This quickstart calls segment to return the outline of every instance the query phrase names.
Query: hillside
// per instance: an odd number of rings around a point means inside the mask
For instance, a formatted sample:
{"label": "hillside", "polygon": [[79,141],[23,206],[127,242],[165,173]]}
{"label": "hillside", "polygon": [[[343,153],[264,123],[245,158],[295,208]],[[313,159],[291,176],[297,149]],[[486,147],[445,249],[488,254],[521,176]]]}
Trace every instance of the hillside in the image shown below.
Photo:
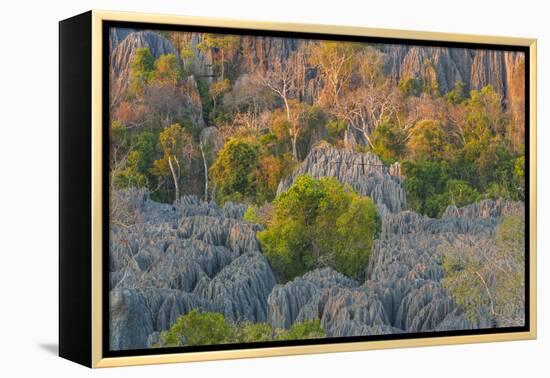
{"label": "hillside", "polygon": [[114,29],[110,33],[110,254],[110,345],[113,350],[142,348],[479,329],[524,325],[525,185],[524,54],[513,51],[342,42],[190,32]]}

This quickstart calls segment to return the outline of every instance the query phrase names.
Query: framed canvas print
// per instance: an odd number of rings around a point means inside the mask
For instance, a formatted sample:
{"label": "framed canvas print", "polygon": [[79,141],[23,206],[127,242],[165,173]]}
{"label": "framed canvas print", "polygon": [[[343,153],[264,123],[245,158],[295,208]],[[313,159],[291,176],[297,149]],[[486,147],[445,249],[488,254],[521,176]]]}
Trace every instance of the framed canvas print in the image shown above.
{"label": "framed canvas print", "polygon": [[60,22],[60,356],[91,367],[98,367],[526,339],[536,338],[536,41],[531,39],[479,36],[318,25],[305,25],[93,11]]}

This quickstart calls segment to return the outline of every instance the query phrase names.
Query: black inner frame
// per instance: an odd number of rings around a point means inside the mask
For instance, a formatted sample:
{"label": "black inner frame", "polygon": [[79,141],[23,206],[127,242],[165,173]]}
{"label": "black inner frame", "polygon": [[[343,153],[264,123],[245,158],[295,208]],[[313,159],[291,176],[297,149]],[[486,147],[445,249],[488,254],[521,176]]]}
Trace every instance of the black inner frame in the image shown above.
{"label": "black inner frame", "polygon": [[[530,75],[530,51],[528,46],[515,46],[492,44],[437,41],[393,38],[339,35],[312,33],[241,29],[236,28],[214,27],[117,21],[102,21],[102,28],[102,139],[103,179],[102,198],[103,220],[102,283],[102,316],[103,326],[102,343],[103,357],[119,357],[176,353],[263,348],[287,346],[297,346],[391,340],[417,339],[437,337],[495,334],[530,331],[530,199]],[[525,56],[525,187],[526,194],[525,201],[526,236],[525,241],[525,317],[524,326],[518,327],[487,328],[470,330],[442,331],[349,337],[337,337],[318,339],[260,342],[193,346],[145,349],[138,349],[114,351],[110,350],[109,287],[109,154],[110,147],[109,128],[109,68],[110,58],[109,29],[114,27],[147,30],[156,30],[213,33],[307,39],[410,45],[458,48],[480,49],[523,52]]]}

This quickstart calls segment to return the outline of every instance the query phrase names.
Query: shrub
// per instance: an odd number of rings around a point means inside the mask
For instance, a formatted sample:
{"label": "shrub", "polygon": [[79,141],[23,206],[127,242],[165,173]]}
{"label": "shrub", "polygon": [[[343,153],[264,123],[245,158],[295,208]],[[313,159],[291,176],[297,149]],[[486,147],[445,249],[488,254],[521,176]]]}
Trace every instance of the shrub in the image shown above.
{"label": "shrub", "polygon": [[228,322],[221,313],[213,312],[204,312],[194,309],[188,313],[179,317],[170,329],[161,333],[159,342],[155,347],[167,347],[237,343],[262,342],[276,340],[294,340],[326,337],[318,319],[295,323],[288,330],[282,329],[275,330],[267,323],[253,323],[248,321],[235,323]]}
{"label": "shrub", "polygon": [[294,184],[286,191],[280,194],[274,201],[274,214],[266,229],[258,233],[258,239],[266,256],[274,269],[282,280],[288,280],[318,267],[329,266],[345,274],[358,277],[366,266],[373,241],[380,229],[380,221],[373,201],[367,197],[362,197],[338,183],[335,178],[321,178],[320,180],[305,175],[296,177]]}
{"label": "shrub", "polygon": [[312,320],[306,321],[299,323],[295,323],[287,330],[283,331],[276,336],[275,340],[297,340],[308,339],[323,338],[327,335],[322,327],[321,327],[319,318]]}
{"label": "shrub", "polygon": [[161,346],[170,347],[185,345],[202,345],[221,344],[229,342],[232,338],[234,332],[232,327],[225,319],[221,313],[209,312],[201,312],[196,309],[194,309],[185,315],[179,317],[169,330],[162,332],[160,338]]}
{"label": "shrub", "polygon": [[217,199],[221,204],[230,199],[241,198],[248,196],[254,196],[256,190],[254,179],[252,175],[258,167],[259,163],[259,155],[258,146],[254,143],[241,139],[232,138],[228,141],[220,151],[216,160],[210,168],[211,177],[217,192]]}

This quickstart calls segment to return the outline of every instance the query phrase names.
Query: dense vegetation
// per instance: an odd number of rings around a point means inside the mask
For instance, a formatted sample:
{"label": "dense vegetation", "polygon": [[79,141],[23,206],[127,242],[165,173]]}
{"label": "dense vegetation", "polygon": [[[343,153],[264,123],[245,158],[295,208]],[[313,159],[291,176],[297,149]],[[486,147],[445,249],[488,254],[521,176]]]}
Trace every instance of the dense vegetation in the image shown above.
{"label": "dense vegetation", "polygon": [[[282,281],[286,281],[319,267],[329,266],[350,277],[363,278],[374,240],[380,229],[380,220],[374,203],[369,197],[361,197],[348,188],[344,188],[335,178],[322,178],[318,180],[304,175],[297,177],[293,185],[274,200],[271,214],[263,209],[250,208],[244,219],[266,224],[266,229],[258,233],[258,239],[271,265]],[[256,213],[262,209],[264,213],[260,218]]]}
{"label": "dense vegetation", "polygon": [[442,283],[451,293],[456,302],[464,308],[471,319],[477,319],[480,315],[478,311],[483,306],[489,309],[491,316],[497,321],[500,326],[507,326],[523,324],[524,320],[525,299],[525,247],[525,218],[516,216],[507,216],[498,227],[495,238],[487,245],[482,246],[484,253],[479,253],[480,245],[473,245],[468,248],[456,248],[451,245],[442,246],[445,277]]}
{"label": "dense vegetation", "polygon": [[[471,91],[459,81],[451,92],[441,93],[437,84],[437,74],[430,60],[425,60],[423,77],[403,78],[396,84],[386,75],[383,64],[384,46],[329,41],[313,42],[302,41],[286,58],[257,67],[245,59],[241,37],[207,34],[196,47],[184,33],[163,33],[178,50],[179,55],[167,54],[154,58],[147,47],[134,52],[130,67],[130,84],[125,94],[111,108],[111,164],[112,184],[118,187],[148,187],[154,199],[169,203],[182,194],[196,194],[205,199],[215,198],[219,202],[235,200],[259,205],[273,201],[279,181],[288,175],[299,161],[305,158],[312,147],[323,140],[338,147],[373,152],[388,163],[401,162],[409,204],[412,209],[431,216],[439,216],[449,204],[464,205],[485,198],[508,198],[519,200],[524,198],[524,171],[523,66],[518,69],[509,89],[511,99],[507,102],[490,86]],[[198,54],[212,56],[211,76],[205,78],[197,62]],[[316,89],[308,90],[305,86],[307,80]]]}
{"label": "dense vegetation", "polygon": [[[423,60],[418,76],[397,78],[388,74],[386,45],[302,40],[280,45],[274,42],[268,60],[258,56],[266,52],[242,36],[162,32],[177,52],[156,56],[146,47],[131,53],[127,86],[110,103],[110,221],[123,229],[138,221],[139,213],[122,199],[126,188],[147,188],[154,202],[173,203],[188,193],[221,205],[231,200],[248,206],[243,220],[255,224],[253,228],[238,222],[243,228],[256,230],[257,239],[279,285],[314,269],[329,267],[363,284],[375,240],[381,232],[381,219],[374,201],[329,177],[296,176],[286,191],[277,190],[313,149],[327,145],[353,152],[375,154],[396,175],[402,175],[408,208],[430,217],[440,217],[449,205],[464,206],[487,198],[525,201],[524,68],[521,62],[507,78],[507,88],[496,90],[490,85],[473,89],[458,80],[452,90],[440,90],[436,67],[430,59]],[[525,219],[513,216],[504,217],[492,239],[475,244],[476,233],[459,235],[441,247],[441,262],[445,273],[442,284],[472,320],[488,318],[478,312],[485,308],[499,325],[519,325],[524,319],[524,257]],[[289,329],[274,329],[267,323],[233,322],[217,312],[203,312],[195,309],[179,317],[172,327],[160,334],[159,347],[323,338],[325,333],[318,319],[293,324]],[[404,272],[396,270],[398,255],[384,261],[400,280]],[[428,255],[420,241],[413,247]],[[408,248],[403,240],[390,248]],[[403,290],[393,286],[386,294]],[[398,185],[401,181],[392,177],[389,181]]]}
{"label": "dense vegetation", "polygon": [[196,345],[213,345],[234,343],[291,340],[325,338],[325,332],[321,326],[319,320],[314,320],[294,323],[289,329],[273,329],[268,323],[254,323],[246,322],[235,324],[227,321],[221,313],[211,312],[204,312],[194,309],[188,313],[179,317],[175,323],[166,331],[162,332],[160,336],[159,347],[191,346]]}

